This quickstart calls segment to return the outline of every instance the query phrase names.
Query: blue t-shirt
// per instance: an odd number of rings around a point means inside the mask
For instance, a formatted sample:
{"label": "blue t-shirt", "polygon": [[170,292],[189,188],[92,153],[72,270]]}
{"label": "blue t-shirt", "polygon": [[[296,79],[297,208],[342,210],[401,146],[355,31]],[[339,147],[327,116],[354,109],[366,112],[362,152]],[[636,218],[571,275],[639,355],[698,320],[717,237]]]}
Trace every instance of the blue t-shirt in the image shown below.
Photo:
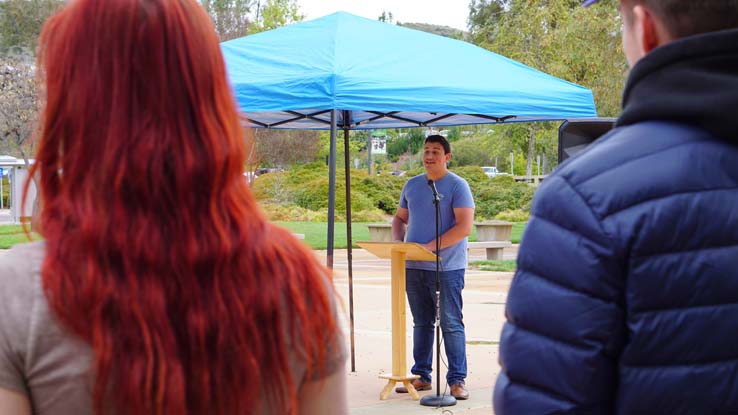
{"label": "blue t-shirt", "polygon": [[[427,243],[435,238],[435,209],[433,201],[433,193],[429,185],[427,176],[423,174],[412,178],[405,184],[401,194],[399,206],[408,209],[409,215],[406,242]],[[441,220],[439,226],[440,235],[442,235],[456,224],[453,208],[475,208],[474,201],[468,183],[462,178],[453,173],[449,172],[443,178],[435,182],[440,198],[440,214]],[[441,261],[441,271],[449,271],[467,268],[467,237],[459,242],[440,251]],[[407,261],[406,267],[412,269],[435,270],[435,261]]]}

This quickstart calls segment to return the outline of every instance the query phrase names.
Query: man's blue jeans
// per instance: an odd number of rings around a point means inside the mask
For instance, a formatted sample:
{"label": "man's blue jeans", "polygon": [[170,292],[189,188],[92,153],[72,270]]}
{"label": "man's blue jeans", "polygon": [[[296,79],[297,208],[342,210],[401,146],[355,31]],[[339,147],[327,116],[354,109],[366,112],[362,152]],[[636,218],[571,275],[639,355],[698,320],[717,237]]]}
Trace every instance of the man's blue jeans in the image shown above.
{"label": "man's blue jeans", "polygon": [[[436,271],[406,269],[406,291],[414,323],[413,336],[413,354],[415,362],[411,370],[412,374],[420,375],[420,379],[425,382],[431,382],[434,346],[435,301]],[[461,292],[464,287],[464,281],[465,269],[440,272],[440,311],[441,326],[448,365],[446,378],[449,385],[466,380],[467,368],[465,345],[465,329],[463,321],[462,309],[463,305]]]}

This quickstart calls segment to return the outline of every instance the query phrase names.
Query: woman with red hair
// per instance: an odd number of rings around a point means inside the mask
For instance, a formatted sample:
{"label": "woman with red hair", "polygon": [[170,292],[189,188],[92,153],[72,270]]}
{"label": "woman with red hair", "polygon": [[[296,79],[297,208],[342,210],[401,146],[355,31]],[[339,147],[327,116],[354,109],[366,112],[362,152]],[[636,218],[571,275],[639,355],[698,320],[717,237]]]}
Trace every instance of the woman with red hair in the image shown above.
{"label": "woman with red hair", "polygon": [[0,413],[45,415],[124,414],[186,415],[197,414],[346,414],[345,353],[337,321],[333,289],[327,274],[309,250],[287,232],[266,222],[241,175],[246,153],[244,139],[216,37],[209,18],[195,0],[73,0],[45,24],[40,40],[38,67],[43,87],[40,145],[32,173],[38,174],[41,203],[40,229],[45,241],[20,245],[1,255],[0,273]]}

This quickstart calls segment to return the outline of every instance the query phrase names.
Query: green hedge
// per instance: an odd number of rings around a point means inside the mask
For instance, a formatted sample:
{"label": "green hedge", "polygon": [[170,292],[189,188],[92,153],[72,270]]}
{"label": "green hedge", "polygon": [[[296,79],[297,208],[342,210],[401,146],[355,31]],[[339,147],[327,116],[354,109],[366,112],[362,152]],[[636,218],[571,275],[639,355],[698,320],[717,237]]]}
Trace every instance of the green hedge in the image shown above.
{"label": "green hedge", "polygon": [[[269,173],[258,177],[252,185],[252,191],[272,220],[299,220],[324,221],[328,206],[328,169],[324,164],[312,163],[283,172]],[[492,179],[488,178],[478,166],[465,166],[451,170],[467,180],[474,196],[476,205],[476,220],[492,219],[501,214],[517,221],[526,219],[535,188],[525,183],[517,183],[511,176],[498,176]],[[422,167],[408,172],[405,176],[399,177],[384,173],[379,175],[370,176],[363,170],[351,169],[351,196],[352,220],[361,221],[369,221],[382,220],[385,216],[394,215],[402,188],[408,179],[423,172]],[[345,177],[343,169],[338,169],[336,180],[336,217],[345,218]],[[290,214],[296,215],[291,219]]]}

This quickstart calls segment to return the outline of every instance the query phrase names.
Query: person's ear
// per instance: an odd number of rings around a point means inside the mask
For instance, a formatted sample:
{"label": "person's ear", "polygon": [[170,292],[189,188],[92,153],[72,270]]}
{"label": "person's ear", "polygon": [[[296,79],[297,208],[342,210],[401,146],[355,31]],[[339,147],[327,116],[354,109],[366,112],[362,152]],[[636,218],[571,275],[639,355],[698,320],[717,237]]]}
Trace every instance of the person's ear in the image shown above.
{"label": "person's ear", "polygon": [[644,6],[639,4],[633,8],[633,17],[635,22],[638,39],[638,46],[641,50],[643,56],[662,44],[667,43],[670,39],[661,21],[651,10]]}
{"label": "person's ear", "polygon": [[451,153],[446,153],[445,156],[445,161],[448,162],[449,162],[449,161],[451,157]]}

